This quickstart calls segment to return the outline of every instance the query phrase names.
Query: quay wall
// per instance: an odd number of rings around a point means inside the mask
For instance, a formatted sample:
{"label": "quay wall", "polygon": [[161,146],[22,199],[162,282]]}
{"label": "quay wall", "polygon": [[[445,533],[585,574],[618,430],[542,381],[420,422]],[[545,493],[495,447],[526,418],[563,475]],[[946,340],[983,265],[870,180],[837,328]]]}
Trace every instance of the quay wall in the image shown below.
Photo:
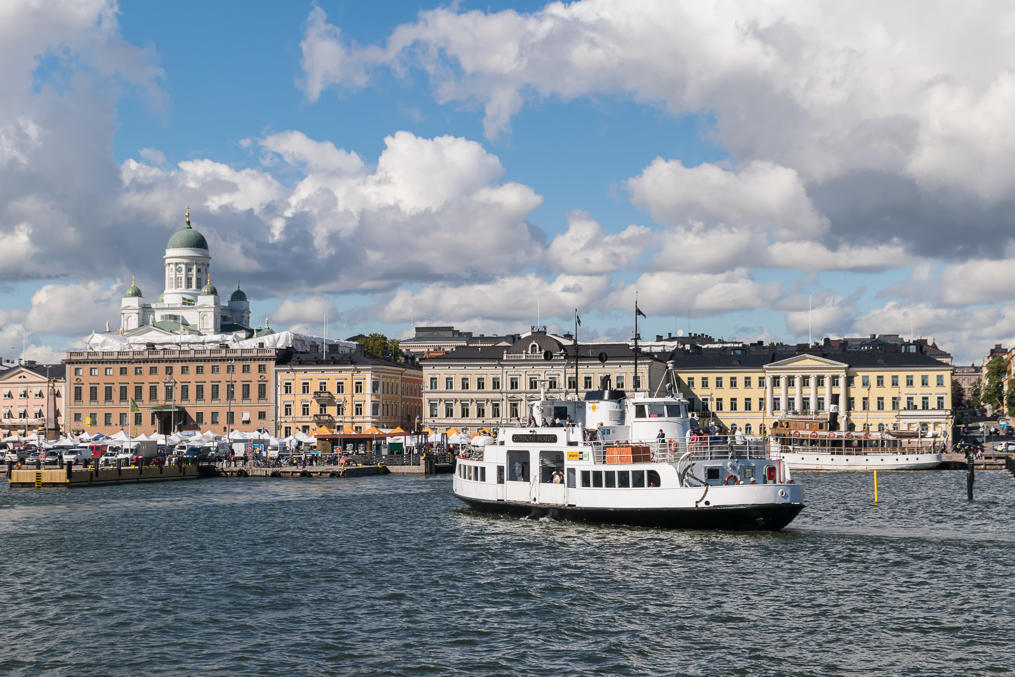
{"label": "quay wall", "polygon": [[9,471],[9,484],[11,488],[70,488],[128,483],[192,480],[209,475],[196,465],[158,467],[152,466],[144,468],[133,467],[90,469],[48,468],[39,470],[32,468],[13,469]]}

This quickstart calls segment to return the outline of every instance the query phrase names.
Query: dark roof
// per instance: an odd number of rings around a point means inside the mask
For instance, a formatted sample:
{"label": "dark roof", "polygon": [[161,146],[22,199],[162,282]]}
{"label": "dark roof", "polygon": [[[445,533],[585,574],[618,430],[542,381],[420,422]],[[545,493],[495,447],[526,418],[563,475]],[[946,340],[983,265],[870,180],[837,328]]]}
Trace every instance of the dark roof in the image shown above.
{"label": "dark roof", "polygon": [[812,355],[847,364],[855,368],[904,367],[948,368],[948,365],[929,355],[918,352],[903,352],[900,347],[883,344],[864,350],[835,349],[829,350],[819,346],[804,348],[782,344],[771,344],[763,346],[754,345],[742,347],[709,348],[694,350],[677,349],[669,356],[677,370],[710,369],[759,369],[764,366],[800,355]]}
{"label": "dark roof", "polygon": [[12,370],[22,367],[43,377],[47,377],[52,379],[61,380],[65,378],[66,368],[65,364],[53,364],[49,365],[33,363],[26,363],[22,364],[15,364],[4,367],[0,367],[0,376],[8,375]]}
{"label": "dark roof", "polygon": [[[505,354],[520,355],[531,355],[532,360],[542,361],[546,350],[556,356],[562,353],[573,359],[575,346],[571,343],[558,341],[553,336],[540,332],[533,332],[527,335],[515,337],[510,346],[459,346],[443,354],[423,358],[428,362],[451,361],[493,361],[502,360]],[[583,343],[578,345],[578,355],[580,359],[597,360],[601,354],[609,358],[627,358],[632,359],[635,353],[628,343]],[[661,361],[657,355],[639,351],[638,357],[647,361]],[[535,342],[539,347],[538,353],[530,353],[529,348]]]}
{"label": "dark roof", "polygon": [[276,364],[280,366],[296,366],[357,365],[380,366],[391,366],[417,370],[421,369],[420,365],[413,361],[407,361],[398,362],[378,358],[368,357],[359,352],[330,352],[326,354],[320,351],[302,352],[286,351],[286,354],[280,354]]}

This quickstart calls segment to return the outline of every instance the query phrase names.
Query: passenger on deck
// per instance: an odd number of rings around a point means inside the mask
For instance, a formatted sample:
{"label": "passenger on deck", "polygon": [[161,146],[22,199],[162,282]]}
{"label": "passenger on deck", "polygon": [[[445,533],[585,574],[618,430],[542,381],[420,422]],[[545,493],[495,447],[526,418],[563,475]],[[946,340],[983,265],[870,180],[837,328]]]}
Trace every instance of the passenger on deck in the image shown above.
{"label": "passenger on deck", "polygon": [[659,429],[658,433],[656,437],[657,441],[661,443],[665,441],[665,435],[663,429]]}
{"label": "passenger on deck", "polygon": [[563,473],[559,470],[555,470],[552,475],[552,483],[559,484],[563,483]]}

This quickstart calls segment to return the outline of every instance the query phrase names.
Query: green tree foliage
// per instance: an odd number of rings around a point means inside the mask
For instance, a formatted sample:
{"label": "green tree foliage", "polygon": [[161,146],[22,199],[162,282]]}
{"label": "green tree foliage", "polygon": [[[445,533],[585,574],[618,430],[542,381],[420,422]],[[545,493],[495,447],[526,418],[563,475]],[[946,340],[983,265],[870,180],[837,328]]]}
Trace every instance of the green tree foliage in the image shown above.
{"label": "green tree foliage", "polygon": [[971,387],[970,392],[970,407],[976,409],[980,408],[982,401],[982,380],[978,378]]}
{"label": "green tree foliage", "polygon": [[965,401],[964,390],[959,382],[953,379],[952,382],[952,407],[953,411],[958,411],[966,408],[967,404]]}
{"label": "green tree foliage", "polygon": [[367,336],[357,340],[363,347],[364,356],[395,361],[401,360],[403,353],[400,349],[398,339],[391,339],[380,333],[372,333]]}
{"label": "green tree foliage", "polygon": [[1015,386],[1010,385],[1005,395],[1005,403],[1008,416],[1015,416]]}
{"label": "green tree foliage", "polygon": [[986,373],[986,379],[981,392],[981,401],[986,405],[991,405],[995,411],[999,411],[1002,407],[1003,385],[1003,378],[1006,372],[1006,364],[1003,358],[997,357],[988,362]]}

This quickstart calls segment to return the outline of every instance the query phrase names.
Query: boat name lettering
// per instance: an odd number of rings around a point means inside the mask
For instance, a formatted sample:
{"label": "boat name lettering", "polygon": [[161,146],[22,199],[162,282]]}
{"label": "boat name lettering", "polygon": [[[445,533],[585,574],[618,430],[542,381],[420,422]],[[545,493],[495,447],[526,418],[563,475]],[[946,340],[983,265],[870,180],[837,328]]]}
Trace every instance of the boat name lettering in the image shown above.
{"label": "boat name lettering", "polygon": [[512,434],[512,442],[519,443],[540,443],[551,444],[557,442],[557,434],[540,434],[526,433],[524,434]]}

